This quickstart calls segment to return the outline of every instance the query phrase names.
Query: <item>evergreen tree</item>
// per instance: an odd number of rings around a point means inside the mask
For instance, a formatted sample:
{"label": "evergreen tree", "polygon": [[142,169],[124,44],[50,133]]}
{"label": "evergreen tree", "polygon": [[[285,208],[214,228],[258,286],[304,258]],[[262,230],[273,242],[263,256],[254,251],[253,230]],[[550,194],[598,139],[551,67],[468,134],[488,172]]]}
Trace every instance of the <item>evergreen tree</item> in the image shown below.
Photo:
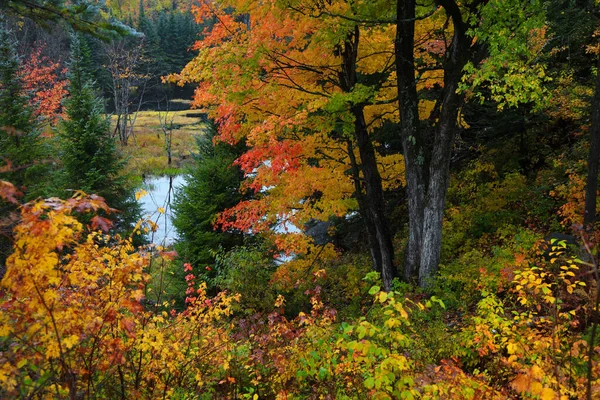
{"label": "evergreen tree", "polygon": [[133,191],[128,187],[127,178],[121,173],[125,162],[119,157],[115,140],[110,134],[109,120],[103,113],[102,101],[97,97],[90,78],[85,68],[88,54],[84,42],[74,34],[72,41],[72,47],[69,97],[65,103],[67,118],[61,122],[60,136],[63,166],[62,189],[80,189],[88,193],[95,193],[105,198],[109,205],[121,211],[117,223],[117,229],[126,229],[139,217],[139,205],[133,200]]}
{"label": "evergreen tree", "polygon": [[10,34],[3,24],[0,24],[0,167],[11,166],[6,172],[0,174],[0,179],[9,181],[15,185],[25,190],[26,198],[29,199],[38,196],[43,187],[43,183],[40,179],[41,170],[46,168],[40,162],[43,157],[43,148],[39,137],[39,133],[27,95],[23,89],[23,83],[19,75],[19,61],[16,53],[15,44],[10,38]]}
{"label": "evergreen tree", "polygon": [[[39,136],[39,130],[33,115],[33,111],[29,104],[29,99],[23,88],[23,83],[19,75],[20,64],[16,52],[15,43],[11,38],[11,34],[0,19],[0,180],[10,182],[19,188],[24,194],[24,200],[29,200],[44,194],[47,181],[43,178],[47,176],[48,164],[41,161],[45,158],[44,148]],[[4,274],[4,262],[12,251],[12,231],[14,220],[10,216],[18,213],[17,207],[13,204],[0,201],[0,280]]]}
{"label": "evergreen tree", "polygon": [[151,77],[146,85],[144,96],[144,102],[151,104],[154,106],[162,101],[165,96],[165,86],[161,81],[161,76],[166,75],[165,65],[166,57],[160,46],[160,41],[156,31],[156,27],[151,18],[146,15],[144,4],[143,0],[139,0],[139,12],[137,30],[144,34],[142,53],[142,59],[138,66],[138,72],[142,74],[149,74]]}
{"label": "evergreen tree", "polygon": [[[175,215],[173,223],[179,234],[180,239],[175,247],[182,258],[196,266],[215,265],[214,252],[221,248],[227,250],[242,243],[242,233],[223,232],[214,229],[213,224],[216,215],[225,209],[233,206],[240,201],[240,195],[238,191],[243,176],[238,167],[234,166],[233,162],[240,153],[238,149],[224,143],[213,144],[212,140],[216,132],[215,126],[211,125],[207,128],[207,134],[197,139],[198,152],[195,156],[196,165],[186,172],[186,185],[177,191],[173,207]],[[206,272],[207,278],[214,277],[217,272],[212,268]]]}
{"label": "evergreen tree", "polygon": [[139,0],[139,8],[138,23],[136,28],[138,32],[144,33],[146,36],[148,33],[151,29],[151,25],[149,20],[146,16],[144,4],[143,0]]}
{"label": "evergreen tree", "polygon": [[72,2],[61,0],[12,0],[10,1],[0,1],[0,9],[3,13],[15,15],[20,18],[25,17],[30,19],[42,27],[49,27],[51,22],[54,23],[64,22],[76,31],[89,34],[104,40],[109,40],[117,37],[136,33],[129,27],[107,15],[105,6],[101,6],[96,2],[81,0]]}

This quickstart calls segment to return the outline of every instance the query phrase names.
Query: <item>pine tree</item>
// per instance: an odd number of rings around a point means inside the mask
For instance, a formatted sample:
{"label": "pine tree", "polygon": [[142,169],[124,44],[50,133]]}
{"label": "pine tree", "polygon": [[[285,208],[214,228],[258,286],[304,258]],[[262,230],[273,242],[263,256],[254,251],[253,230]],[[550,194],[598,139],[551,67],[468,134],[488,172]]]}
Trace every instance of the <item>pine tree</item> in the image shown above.
{"label": "pine tree", "polygon": [[10,32],[0,23],[0,167],[11,166],[7,172],[0,174],[0,179],[6,180],[23,189],[28,199],[36,196],[43,185],[39,178],[40,170],[45,168],[40,163],[43,157],[43,148],[40,141],[38,128],[33,116],[33,111],[29,104],[29,100],[23,88],[23,83],[19,75],[20,64],[16,53],[15,44],[10,37]]}
{"label": "pine tree", "polygon": [[[243,176],[241,170],[232,163],[240,153],[238,149],[224,143],[213,144],[212,140],[216,132],[214,125],[209,125],[206,135],[199,137],[197,141],[198,152],[195,156],[196,164],[186,173],[186,185],[177,191],[173,208],[175,215],[173,223],[177,230],[180,238],[176,247],[182,258],[196,266],[214,265],[215,261],[214,252],[221,248],[228,250],[237,245],[242,244],[242,233],[227,233],[214,229],[213,223],[218,213],[236,204],[241,198],[238,190]],[[208,279],[217,272],[213,269],[209,272],[204,272]]]}
{"label": "pine tree", "polygon": [[[47,182],[42,178],[47,176],[48,164],[41,162],[44,157],[43,147],[40,140],[38,127],[33,117],[33,111],[29,104],[29,99],[23,88],[23,83],[19,75],[20,64],[16,53],[15,44],[1,19],[0,21],[0,180],[10,182],[19,188],[24,194],[24,199],[29,200],[43,194]],[[13,220],[10,216],[18,213],[16,205],[0,201],[0,280],[4,274],[4,262],[12,250],[12,236]]]}
{"label": "pine tree", "polygon": [[110,134],[109,120],[103,113],[102,101],[97,95],[85,66],[87,63],[86,48],[80,37],[74,34],[71,46],[70,96],[65,103],[65,107],[67,118],[61,122],[60,137],[63,166],[61,185],[63,189],[80,189],[88,193],[95,193],[105,198],[109,205],[121,211],[117,223],[117,229],[127,229],[139,214],[139,207],[133,199],[133,194],[127,183],[127,177],[122,174],[125,161],[119,157],[115,140]]}
{"label": "pine tree", "polygon": [[136,29],[139,32],[143,33],[147,35],[147,34],[151,28],[150,23],[150,22],[146,16],[145,11],[144,3],[143,0],[139,0],[139,6],[138,21]]}

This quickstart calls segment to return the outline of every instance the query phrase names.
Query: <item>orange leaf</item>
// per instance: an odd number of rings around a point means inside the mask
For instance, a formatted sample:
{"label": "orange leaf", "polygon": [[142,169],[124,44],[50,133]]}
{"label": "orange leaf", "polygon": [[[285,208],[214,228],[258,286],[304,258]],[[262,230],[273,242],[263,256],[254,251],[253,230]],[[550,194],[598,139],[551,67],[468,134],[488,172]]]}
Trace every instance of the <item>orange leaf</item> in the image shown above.
{"label": "orange leaf", "polygon": [[531,376],[528,374],[524,374],[522,373],[517,376],[510,384],[513,389],[519,393],[523,393],[529,390],[532,380]]}

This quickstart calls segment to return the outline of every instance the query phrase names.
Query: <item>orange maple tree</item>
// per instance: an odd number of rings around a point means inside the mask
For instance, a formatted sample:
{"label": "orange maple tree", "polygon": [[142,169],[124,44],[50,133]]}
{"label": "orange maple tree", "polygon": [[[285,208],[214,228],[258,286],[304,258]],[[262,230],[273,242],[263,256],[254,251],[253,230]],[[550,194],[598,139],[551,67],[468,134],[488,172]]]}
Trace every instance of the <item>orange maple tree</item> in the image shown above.
{"label": "orange maple tree", "polygon": [[61,103],[63,99],[67,94],[67,90],[68,80],[65,78],[66,70],[60,63],[54,62],[47,57],[42,55],[42,47],[36,46],[26,60],[22,62],[22,67],[21,74],[23,81],[23,89],[29,93],[31,106],[33,107],[34,115],[43,118],[53,125],[58,122],[62,114],[62,108]]}
{"label": "orange maple tree", "polygon": [[[383,190],[403,186],[402,157],[394,152],[386,152],[383,145],[374,141],[371,135],[386,122],[394,122],[397,117],[391,60],[393,29],[367,29],[354,24],[341,24],[338,17],[317,18],[309,11],[271,2],[233,1],[207,2],[193,8],[198,22],[213,19],[218,22],[205,31],[203,38],[194,45],[199,54],[180,74],[172,77],[176,82],[198,82],[193,106],[206,109],[219,125],[219,139],[230,143],[244,140],[249,148],[236,162],[247,175],[242,189],[252,192],[253,197],[222,213],[218,222],[226,228],[267,232],[274,225],[291,223],[300,228],[311,219],[324,220],[358,210],[366,221],[375,267],[387,274],[388,285],[395,274],[390,232],[384,212]],[[284,247],[296,243],[292,251],[303,253],[297,237],[278,240]],[[349,7],[341,2],[334,7]]]}

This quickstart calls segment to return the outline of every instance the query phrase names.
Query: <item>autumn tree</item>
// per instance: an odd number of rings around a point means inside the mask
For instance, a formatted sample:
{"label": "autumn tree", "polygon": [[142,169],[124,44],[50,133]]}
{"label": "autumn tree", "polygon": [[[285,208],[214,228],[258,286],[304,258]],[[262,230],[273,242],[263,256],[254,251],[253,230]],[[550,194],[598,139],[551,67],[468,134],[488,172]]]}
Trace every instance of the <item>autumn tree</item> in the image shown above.
{"label": "autumn tree", "polygon": [[69,79],[69,96],[65,103],[66,118],[61,122],[60,128],[61,158],[63,162],[62,179],[61,185],[63,189],[82,190],[102,196],[113,207],[121,211],[119,219],[121,229],[127,229],[136,220],[139,213],[137,203],[134,202],[132,190],[128,187],[127,178],[122,172],[124,164],[117,151],[115,138],[111,136],[108,118],[104,115],[102,102],[97,96],[91,80],[84,68],[86,51],[85,44],[78,35],[73,35],[71,44],[72,52]]}
{"label": "autumn tree", "polygon": [[[454,139],[458,131],[459,113],[466,96],[470,99],[482,99],[481,88],[491,89],[491,99],[500,107],[513,106],[526,102],[540,102],[543,91],[540,85],[544,75],[542,67],[534,62],[542,46],[544,16],[539,1],[525,5],[491,1],[473,1],[462,4],[454,1],[441,1],[418,4],[414,1],[398,1],[394,10],[385,2],[337,2],[320,8],[314,7],[311,14],[314,19],[335,18],[340,25],[360,27],[366,31],[374,28],[395,25],[394,56],[400,123],[399,135],[402,143],[406,175],[409,222],[409,235],[404,264],[404,278],[426,287],[436,273],[440,259],[442,226]],[[296,2],[288,2],[288,7],[300,9]],[[387,16],[395,14],[395,19]]]}
{"label": "autumn tree", "polygon": [[[48,181],[42,177],[48,176],[46,166],[42,163],[45,153],[43,145],[40,140],[38,127],[33,115],[33,109],[29,106],[30,100],[25,91],[19,60],[10,33],[2,23],[0,23],[0,180],[6,181],[13,185],[29,199],[34,198],[44,192],[44,185]],[[2,220],[2,229],[0,233],[0,266],[12,250],[12,229],[14,222],[10,216],[15,214],[17,204],[2,202],[0,212],[7,218]]]}
{"label": "autumn tree", "polygon": [[26,197],[34,198],[44,182],[39,175],[43,167],[40,163],[43,157],[43,147],[39,137],[39,130],[33,115],[33,110],[29,104],[29,98],[25,90],[19,62],[15,49],[15,45],[7,29],[1,24],[0,29],[0,155],[0,164],[3,168],[3,179],[9,181],[19,188],[26,187]]}
{"label": "autumn tree", "polygon": [[66,89],[68,82],[64,77],[64,68],[57,62],[53,62],[47,57],[43,56],[41,47],[36,47],[23,63],[23,67],[21,73],[24,84],[23,85],[26,92],[31,93],[30,98],[30,103],[33,109],[33,114],[37,119],[39,116],[51,124],[55,124],[59,119],[62,107],[61,103],[67,92]]}
{"label": "autumn tree", "polygon": [[[523,4],[519,2],[477,1],[462,3],[453,0],[433,2],[418,6],[416,1],[397,1],[395,55],[403,150],[406,169],[409,221],[409,237],[403,273],[408,280],[418,281],[421,286],[427,286],[436,273],[440,260],[443,220],[453,144],[458,130],[458,116],[468,90],[472,93],[482,86],[491,87],[494,99],[501,106],[539,100],[542,92],[539,85],[542,69],[534,64],[535,54],[540,49],[535,47],[535,38],[544,22],[543,13],[539,2]],[[419,79],[421,68],[415,39],[417,22],[434,16],[440,13],[446,17],[447,23],[430,44],[439,46],[438,64],[434,67],[443,75],[443,87],[436,93],[431,113],[424,119],[419,114]]]}
{"label": "autumn tree", "polygon": [[[240,230],[265,231],[274,225],[289,223],[300,226],[312,219],[325,220],[358,209],[365,221],[374,268],[382,273],[387,289],[396,274],[391,236],[385,211],[384,188],[401,185],[401,158],[396,154],[381,156],[371,134],[394,113],[393,85],[387,82],[393,66],[389,56],[393,54],[391,30],[362,30],[354,23],[339,25],[338,18],[314,18],[311,13],[318,4],[309,2],[298,8],[288,7],[294,4],[261,4],[242,2],[205,2],[195,9],[198,22],[216,18],[218,22],[204,32],[204,39],[195,44],[200,53],[179,76],[180,82],[200,82],[194,105],[208,108],[220,126],[219,140],[234,142],[245,138],[250,149],[236,161],[246,174],[247,180],[243,186],[254,193],[253,199],[241,203],[221,215],[220,224]],[[289,251],[303,251],[296,235],[284,235],[277,240]]]}

